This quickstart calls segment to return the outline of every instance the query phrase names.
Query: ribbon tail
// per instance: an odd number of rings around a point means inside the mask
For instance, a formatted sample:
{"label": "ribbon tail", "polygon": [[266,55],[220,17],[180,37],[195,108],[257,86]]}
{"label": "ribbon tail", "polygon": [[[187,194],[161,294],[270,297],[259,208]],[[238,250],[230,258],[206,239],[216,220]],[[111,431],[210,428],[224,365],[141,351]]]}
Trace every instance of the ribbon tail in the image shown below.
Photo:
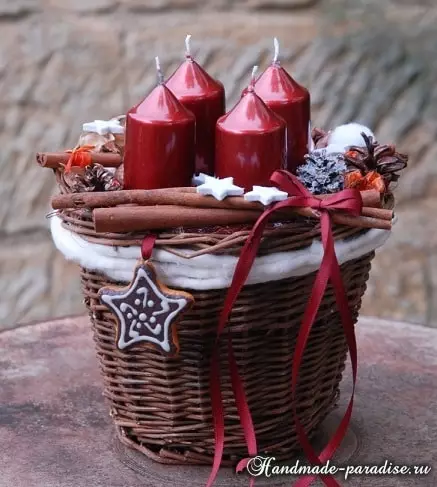
{"label": "ribbon tail", "polygon": [[[316,453],[312,446],[304,429],[298,417],[296,407],[296,394],[299,371],[308,339],[326,289],[330,276],[332,259],[336,257],[331,228],[330,215],[326,212],[321,213],[321,226],[322,238],[324,246],[324,255],[307,305],[302,323],[297,340],[295,352],[293,359],[292,376],[292,390],[293,414],[297,433],[301,444],[307,457],[311,463],[320,466],[322,465],[322,461]],[[320,478],[327,487],[339,487],[338,483],[332,476],[320,475]],[[293,487],[300,487],[309,485],[316,479],[315,475],[297,480]]]}
{"label": "ribbon tail", "polygon": [[224,432],[224,411],[221,387],[218,350],[216,348],[213,352],[211,357],[210,384],[211,402],[215,439],[215,446],[213,464],[211,472],[207,482],[206,487],[212,487],[213,484],[217,476],[222,460],[224,448],[224,441],[225,437]]}
{"label": "ribbon tail", "polygon": [[[248,451],[249,457],[253,457],[257,455],[257,444],[255,431],[242,380],[238,370],[238,366],[235,357],[231,335],[229,333],[228,340],[228,353],[230,368],[232,387],[238,411],[241,425],[242,426]],[[249,487],[253,487],[255,484],[255,478],[250,477]],[[239,466],[243,465],[240,461]]]}
{"label": "ribbon tail", "polygon": [[[344,438],[348,428],[352,414],[357,375],[357,350],[355,333],[355,329],[350,310],[346,291],[344,287],[339,264],[335,254],[335,249],[333,239],[325,232],[321,232],[325,247],[331,247],[334,251],[332,257],[331,264],[330,277],[343,327],[349,349],[352,367],[353,384],[351,397],[344,415],[336,431],[333,436],[319,456],[321,463],[325,463],[332,458]],[[294,487],[308,487],[317,477],[313,476],[301,480],[296,483]]]}
{"label": "ribbon tail", "polygon": [[[210,386],[212,410],[215,438],[215,446],[213,466],[206,487],[211,487],[218,473],[222,460],[224,448],[224,412],[222,396],[220,386],[219,360],[218,353],[218,340],[226,326],[234,304],[246,280],[256,256],[259,243],[262,237],[263,230],[272,211],[272,210],[263,213],[254,226],[241,252],[239,260],[236,267],[231,285],[227,293],[222,311],[220,315],[217,331],[217,335],[211,360]],[[240,421],[245,432],[245,438],[247,443],[248,449],[252,451],[253,444],[252,437],[255,435],[254,430],[249,432],[250,425],[253,425],[249,409],[246,403],[242,410],[244,414],[244,419],[239,411]],[[237,378],[238,373],[238,372],[230,375],[234,377],[235,384],[241,396],[245,400],[244,390],[241,383]],[[248,428],[246,432],[244,424]]]}

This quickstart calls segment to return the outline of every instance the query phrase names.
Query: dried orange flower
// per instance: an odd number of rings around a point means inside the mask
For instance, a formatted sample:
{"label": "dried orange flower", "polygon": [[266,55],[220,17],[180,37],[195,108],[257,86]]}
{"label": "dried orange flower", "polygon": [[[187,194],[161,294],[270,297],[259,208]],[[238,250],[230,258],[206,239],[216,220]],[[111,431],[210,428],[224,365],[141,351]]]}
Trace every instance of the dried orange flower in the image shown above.
{"label": "dried orange flower", "polygon": [[363,176],[359,170],[358,170],[347,173],[345,176],[345,188],[355,188],[361,191],[374,189],[383,194],[386,190],[386,186],[383,177],[375,171],[371,171]]}
{"label": "dried orange flower", "polygon": [[69,173],[73,167],[78,167],[83,168],[91,164],[91,156],[89,152],[95,147],[91,145],[85,145],[65,152],[71,153],[69,159],[64,169],[65,173]]}

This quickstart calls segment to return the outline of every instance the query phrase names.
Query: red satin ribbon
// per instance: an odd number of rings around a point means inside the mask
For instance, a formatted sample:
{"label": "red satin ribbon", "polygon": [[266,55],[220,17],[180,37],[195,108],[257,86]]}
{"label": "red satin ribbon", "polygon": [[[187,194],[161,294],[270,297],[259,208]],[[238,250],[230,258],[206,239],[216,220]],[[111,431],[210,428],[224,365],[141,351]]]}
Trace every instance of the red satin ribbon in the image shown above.
{"label": "red satin ribbon", "polygon": [[157,236],[153,234],[150,234],[145,236],[142,242],[141,248],[141,252],[142,258],[145,262],[151,258],[153,250],[157,237]]}
{"label": "red satin ribbon", "polygon": [[[255,224],[242,250],[236,267],[231,285],[226,296],[223,309],[219,319],[215,343],[211,359],[210,387],[215,438],[215,451],[213,465],[206,487],[211,487],[217,475],[222,459],[224,447],[224,411],[220,383],[219,356],[218,349],[219,339],[227,324],[233,306],[249,274],[257,253],[264,229],[272,213],[283,208],[296,207],[310,207],[320,213],[321,234],[324,250],[324,254],[303,319],[297,339],[292,368],[292,392],[293,414],[297,433],[302,447],[309,461],[314,465],[321,465],[331,458],[344,437],[351,417],[357,372],[357,353],[353,320],[351,315],[339,265],[335,253],[334,240],[331,229],[330,210],[343,211],[357,216],[361,214],[362,200],[359,191],[350,188],[322,200],[315,197],[291,174],[282,170],[273,173],[271,180],[277,187],[291,195],[287,200],[277,203],[263,213]],[[310,443],[303,426],[299,420],[296,409],[296,391],[300,367],[308,338],[329,280],[331,280],[351,357],[353,377],[353,388],[351,398],[345,414],[337,430],[323,451],[318,456]],[[229,334],[228,351],[232,384],[241,423],[250,457],[256,456],[257,448],[255,432],[243,385],[233,353],[232,342]],[[295,487],[309,486],[314,480],[316,476],[306,476],[296,482]],[[340,486],[332,476],[321,475],[320,478],[327,487]],[[237,470],[247,464],[248,458],[239,463]]]}

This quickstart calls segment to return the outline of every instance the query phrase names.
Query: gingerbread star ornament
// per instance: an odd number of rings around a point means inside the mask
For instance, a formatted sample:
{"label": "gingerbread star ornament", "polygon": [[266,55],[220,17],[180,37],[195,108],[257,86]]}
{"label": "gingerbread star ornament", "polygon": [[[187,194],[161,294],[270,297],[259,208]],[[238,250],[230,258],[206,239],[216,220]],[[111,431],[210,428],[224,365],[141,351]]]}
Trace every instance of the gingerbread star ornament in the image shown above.
{"label": "gingerbread star ornament", "polygon": [[124,288],[105,287],[100,290],[99,295],[101,302],[115,314],[117,325],[117,348],[123,350],[140,343],[153,344],[167,354],[174,355],[179,351],[179,344],[176,326],[183,313],[190,309],[194,302],[193,296],[186,292],[170,289],[158,280],[154,266],[149,261],[143,261],[136,267],[133,280],[129,286]]}

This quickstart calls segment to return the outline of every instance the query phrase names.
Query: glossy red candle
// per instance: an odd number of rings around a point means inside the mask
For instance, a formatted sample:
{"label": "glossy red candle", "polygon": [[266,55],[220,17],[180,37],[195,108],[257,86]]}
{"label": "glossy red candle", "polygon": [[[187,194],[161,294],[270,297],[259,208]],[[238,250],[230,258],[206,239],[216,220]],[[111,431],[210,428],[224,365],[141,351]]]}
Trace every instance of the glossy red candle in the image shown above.
{"label": "glossy red candle", "polygon": [[167,81],[166,85],[175,95],[182,104],[196,116],[196,145],[195,168],[196,173],[202,173],[214,175],[215,143],[215,126],[218,118],[225,113],[225,93],[223,85],[218,81],[214,80],[202,67],[193,60],[191,56],[187,54],[186,59]]}
{"label": "glossy red candle", "polygon": [[124,165],[124,189],[148,189],[190,186],[194,168],[195,120],[194,115],[184,107],[164,84],[159,84],[144,100],[128,112],[126,123],[126,135]]}
{"label": "glossy red candle", "polygon": [[308,151],[307,147],[308,143],[308,130],[310,119],[310,95],[307,89],[299,84],[281,67],[279,63],[274,61],[264,72],[255,83],[255,91],[274,112],[285,120],[287,127],[287,170],[295,174],[297,166],[304,162],[304,156]]}
{"label": "glossy red candle", "polygon": [[286,127],[285,122],[266,106],[250,85],[245,94],[232,110],[218,120],[216,130],[216,174],[219,178],[234,177],[234,184],[243,187],[248,191],[252,190],[252,185],[270,186],[270,176],[275,170],[284,168],[285,162],[285,139]]}

